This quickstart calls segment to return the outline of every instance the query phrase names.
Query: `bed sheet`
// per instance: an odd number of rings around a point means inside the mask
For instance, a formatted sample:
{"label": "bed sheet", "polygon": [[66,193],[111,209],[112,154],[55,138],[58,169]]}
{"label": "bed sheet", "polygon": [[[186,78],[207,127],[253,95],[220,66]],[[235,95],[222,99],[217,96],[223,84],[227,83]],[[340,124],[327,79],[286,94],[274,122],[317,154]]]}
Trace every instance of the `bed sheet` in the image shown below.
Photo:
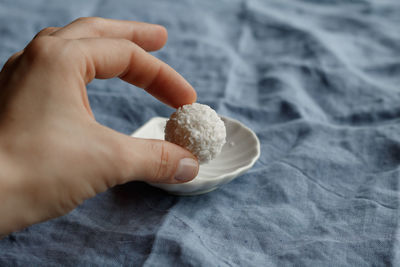
{"label": "bed sheet", "polygon": [[[89,266],[370,266],[400,265],[399,228],[400,97],[400,2],[395,0],[361,0],[357,1],[329,0],[288,1],[274,0],[182,0],[172,1],[120,0],[54,1],[0,0],[0,63],[4,63],[11,54],[23,48],[36,32],[47,26],[62,26],[80,16],[95,16],[151,22],[164,25],[170,31],[167,46],[154,55],[168,63],[184,76],[198,92],[198,101],[212,106],[219,114],[237,119],[255,131],[261,141],[261,156],[253,168],[232,182],[211,193],[190,197],[173,196],[143,183],[131,183],[114,188],[87,201],[67,215],[12,234],[0,241],[0,266]],[[96,120],[128,135],[154,116],[169,116],[172,110],[139,89],[115,79],[104,81],[93,81],[87,88]]]}

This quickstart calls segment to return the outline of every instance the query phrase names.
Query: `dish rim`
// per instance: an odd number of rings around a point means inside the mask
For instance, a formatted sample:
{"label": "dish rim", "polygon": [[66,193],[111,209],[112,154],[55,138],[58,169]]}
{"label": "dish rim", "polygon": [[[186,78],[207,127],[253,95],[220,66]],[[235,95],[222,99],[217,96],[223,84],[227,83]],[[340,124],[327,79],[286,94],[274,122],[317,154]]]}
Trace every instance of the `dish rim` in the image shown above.
{"label": "dish rim", "polygon": [[[252,140],[255,141],[255,155],[251,159],[249,163],[234,170],[230,172],[216,176],[212,178],[204,178],[196,176],[193,180],[180,184],[154,183],[148,183],[151,185],[166,191],[169,193],[177,195],[196,195],[210,192],[227,183],[228,183],[237,177],[242,174],[247,170],[253,167],[256,162],[259,158],[261,153],[260,142],[255,132],[245,125],[236,119],[221,115],[219,115],[221,119],[230,123],[234,123],[250,134]],[[134,134],[144,128],[153,121],[166,122],[168,118],[159,116],[155,116],[150,119],[140,127],[131,133],[131,136],[135,138]],[[192,184],[189,186],[200,187],[195,190],[188,191],[184,190],[180,191],[175,190],[166,188],[164,188],[170,186],[174,187],[182,185],[184,187],[185,184]],[[210,188],[206,189],[202,188],[202,183],[210,182],[214,180],[214,185]],[[165,139],[156,138],[151,139],[164,140]],[[137,138],[145,138],[143,137],[135,137]]]}

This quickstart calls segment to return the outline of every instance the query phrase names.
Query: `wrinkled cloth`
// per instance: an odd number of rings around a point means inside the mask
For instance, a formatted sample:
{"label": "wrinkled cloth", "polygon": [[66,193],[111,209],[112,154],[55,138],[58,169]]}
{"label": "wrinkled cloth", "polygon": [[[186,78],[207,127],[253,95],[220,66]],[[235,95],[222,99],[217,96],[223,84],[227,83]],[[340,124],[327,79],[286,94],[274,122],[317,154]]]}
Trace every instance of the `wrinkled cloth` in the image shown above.
{"label": "wrinkled cloth", "polygon": [[[179,71],[197,90],[198,102],[211,105],[219,114],[237,119],[255,131],[261,141],[261,156],[253,168],[233,181],[210,193],[189,197],[173,196],[143,183],[134,182],[119,186],[88,200],[65,216],[32,226],[6,237],[0,241],[0,266],[13,266],[242,266],[383,266],[400,264],[399,229],[400,97],[400,2],[396,0],[364,0],[354,1],[332,0],[285,1],[277,0],[186,0],[172,1],[120,0],[56,1],[0,0],[0,63],[4,64],[8,57],[24,47],[37,32],[46,26],[62,26],[80,16],[95,16],[151,22],[164,25],[169,30],[169,41],[162,50],[153,54]],[[168,117],[174,110],[150,97],[142,90],[116,79],[95,81],[88,85],[90,103],[98,122],[128,135],[154,116]]]}

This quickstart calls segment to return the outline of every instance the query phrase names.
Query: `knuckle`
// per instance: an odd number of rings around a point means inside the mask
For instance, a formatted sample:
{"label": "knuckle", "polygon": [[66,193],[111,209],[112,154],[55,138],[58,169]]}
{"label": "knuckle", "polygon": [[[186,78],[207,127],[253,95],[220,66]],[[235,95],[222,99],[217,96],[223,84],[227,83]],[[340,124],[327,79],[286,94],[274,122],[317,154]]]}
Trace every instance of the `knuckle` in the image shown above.
{"label": "knuckle", "polygon": [[153,170],[154,174],[154,178],[158,180],[164,180],[168,179],[172,176],[172,172],[173,170],[170,163],[170,156],[168,150],[163,142],[158,142],[151,145],[151,149],[157,154],[159,155],[159,158],[155,165]]}
{"label": "knuckle", "polygon": [[14,53],[7,61],[4,65],[3,68],[6,69],[10,67],[13,63],[22,53],[22,51],[21,51]]}
{"label": "knuckle", "polygon": [[34,38],[35,38],[46,35],[52,32],[57,28],[55,27],[45,27],[47,28],[43,28],[42,30],[38,32]]}
{"label": "knuckle", "polygon": [[96,19],[96,17],[80,17],[76,19],[75,22],[84,23],[91,23],[92,21]]}
{"label": "knuckle", "polygon": [[92,30],[101,30],[102,28],[102,26],[105,21],[105,19],[104,18],[96,17],[81,17],[76,20],[77,23],[84,24],[90,27],[91,27]]}
{"label": "knuckle", "polygon": [[70,49],[72,41],[67,42],[63,42],[62,40],[55,37],[47,36],[42,36],[32,40],[25,49],[24,54],[28,62],[28,63],[32,64],[36,63],[48,65],[49,64],[53,65],[58,64],[56,65],[62,64],[70,58]]}
{"label": "knuckle", "polygon": [[19,51],[15,53],[10,57],[10,59],[14,59],[20,56],[22,52],[23,51]]}
{"label": "knuckle", "polygon": [[37,61],[38,59],[42,60],[43,59],[48,59],[50,56],[52,48],[51,45],[52,41],[50,37],[39,37],[32,40],[25,49],[24,54],[30,61]]}

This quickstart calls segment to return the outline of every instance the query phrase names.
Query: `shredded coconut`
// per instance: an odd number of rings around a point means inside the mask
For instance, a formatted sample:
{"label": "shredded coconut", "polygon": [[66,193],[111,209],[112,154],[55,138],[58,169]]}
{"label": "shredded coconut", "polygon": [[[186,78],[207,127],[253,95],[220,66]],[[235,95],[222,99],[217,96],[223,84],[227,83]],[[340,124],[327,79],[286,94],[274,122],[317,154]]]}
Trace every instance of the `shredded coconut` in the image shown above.
{"label": "shredded coconut", "polygon": [[211,108],[209,106],[197,103],[194,103],[190,105],[184,105],[171,115],[165,127],[165,140],[181,146],[193,153],[198,159],[200,164],[206,163],[216,157],[220,153],[222,148],[226,141],[226,131],[224,123],[215,111]]}

